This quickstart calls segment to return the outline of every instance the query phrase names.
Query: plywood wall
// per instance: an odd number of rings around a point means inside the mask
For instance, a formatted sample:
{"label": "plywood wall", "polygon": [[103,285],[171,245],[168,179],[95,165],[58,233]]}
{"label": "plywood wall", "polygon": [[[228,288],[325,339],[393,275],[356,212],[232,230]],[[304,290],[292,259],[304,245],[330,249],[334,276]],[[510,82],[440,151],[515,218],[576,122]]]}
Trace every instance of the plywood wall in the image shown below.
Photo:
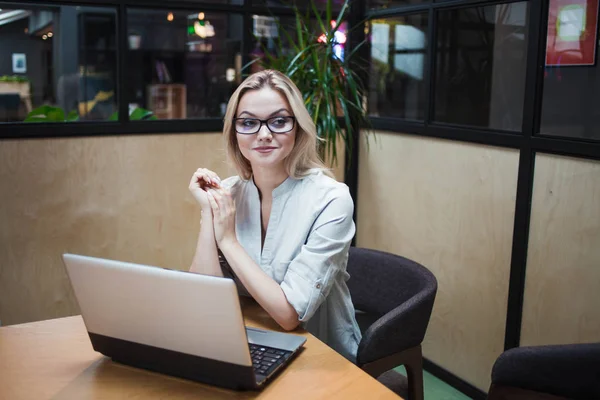
{"label": "plywood wall", "polygon": [[2,204],[0,211],[0,315],[3,325],[70,315],[78,312],[60,256],[65,251],[175,268],[189,268],[198,230],[199,210],[187,188],[191,175],[199,166],[207,166],[225,176],[229,173],[224,161],[220,134],[187,134],[179,135],[0,141],[0,189]]}
{"label": "plywood wall", "polygon": [[[198,167],[211,168],[224,178],[235,172],[226,165],[224,151],[220,134],[187,134],[0,141],[0,295],[0,320],[3,325],[40,320],[76,314],[78,309],[60,257],[65,252],[69,252],[182,269],[188,268],[192,258],[199,227],[199,209],[187,189],[190,177]],[[334,171],[338,179],[343,179],[343,156]]]}
{"label": "plywood wall", "polygon": [[521,341],[521,345],[534,345],[591,342],[600,342],[600,162],[549,155],[538,155],[536,159],[524,303]]}
{"label": "plywood wall", "polygon": [[489,389],[491,368],[497,356],[503,351],[518,164],[518,151],[382,132],[376,132],[376,141],[371,140],[369,150],[364,145],[360,152],[357,245],[387,251],[405,256],[421,263],[432,271],[438,279],[439,289],[432,317],[424,345],[424,353],[427,358],[483,390]]}

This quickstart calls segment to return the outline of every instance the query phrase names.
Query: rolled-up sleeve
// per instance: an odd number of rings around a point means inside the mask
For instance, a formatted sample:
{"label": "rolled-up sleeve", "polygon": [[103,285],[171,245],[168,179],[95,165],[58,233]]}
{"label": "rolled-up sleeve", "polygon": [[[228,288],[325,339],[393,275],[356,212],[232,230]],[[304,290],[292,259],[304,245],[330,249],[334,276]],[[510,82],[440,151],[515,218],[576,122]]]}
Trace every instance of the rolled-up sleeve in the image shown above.
{"label": "rolled-up sleeve", "polygon": [[323,209],[317,217],[306,242],[302,247],[299,253],[290,263],[281,283],[281,287],[288,301],[295,309],[301,322],[308,321],[323,302],[329,293],[333,284],[339,273],[343,272],[346,268],[349,248],[355,232],[355,225],[353,219],[353,202],[349,192],[345,190],[338,193]]}

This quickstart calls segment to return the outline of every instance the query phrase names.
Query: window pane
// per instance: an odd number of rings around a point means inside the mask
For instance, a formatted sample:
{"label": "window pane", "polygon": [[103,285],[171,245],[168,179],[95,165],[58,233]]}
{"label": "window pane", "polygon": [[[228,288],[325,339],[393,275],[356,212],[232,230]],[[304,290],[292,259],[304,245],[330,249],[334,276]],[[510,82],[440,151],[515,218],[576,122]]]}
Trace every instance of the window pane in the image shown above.
{"label": "window pane", "polygon": [[383,9],[399,7],[403,6],[412,5],[425,4],[430,3],[430,0],[369,0],[368,3],[369,8],[374,9]]}
{"label": "window pane", "polygon": [[417,120],[424,120],[425,101],[426,97],[424,79],[424,69],[426,64],[427,42],[426,37],[428,22],[427,14],[414,14],[406,16],[375,20],[370,21],[371,59],[369,85],[369,112],[371,116],[396,117]]}
{"label": "window pane", "polygon": [[553,7],[551,2],[548,24],[547,43],[540,132],[544,135],[551,135],[600,140],[600,67],[596,61],[599,51],[595,28],[597,13],[577,6],[557,12],[557,7]]}
{"label": "window pane", "polygon": [[197,0],[198,3],[204,3],[223,4],[238,5],[242,5],[244,4],[244,0]]}
{"label": "window pane", "polygon": [[514,131],[521,130],[527,50],[527,26],[528,2],[514,3],[444,11],[438,13],[436,64],[435,99],[435,110],[434,117],[435,121]]}
{"label": "window pane", "polygon": [[126,74],[127,95],[130,110],[139,107],[149,109],[160,119],[175,119],[223,117],[228,99],[237,85],[240,76],[243,28],[241,15],[215,12],[132,9],[128,11],[128,36],[129,50],[128,61],[129,67]]}
{"label": "window pane", "polygon": [[[294,5],[301,9],[305,9],[311,7],[311,0],[254,0],[254,4],[259,5],[265,5],[271,7],[289,7],[290,3]],[[332,10],[337,11],[341,10],[345,0],[332,0]],[[318,9],[325,10],[328,0],[314,0],[316,5]]]}
{"label": "window pane", "polygon": [[0,122],[23,121],[32,110],[40,112],[42,106],[60,107],[60,110],[46,111],[40,114],[38,121],[65,121],[65,115],[70,115],[69,119],[82,121],[97,120],[107,120],[117,110],[116,89],[116,13],[114,8],[100,7],[71,6],[39,7],[33,5],[18,9],[5,8],[0,4]]}

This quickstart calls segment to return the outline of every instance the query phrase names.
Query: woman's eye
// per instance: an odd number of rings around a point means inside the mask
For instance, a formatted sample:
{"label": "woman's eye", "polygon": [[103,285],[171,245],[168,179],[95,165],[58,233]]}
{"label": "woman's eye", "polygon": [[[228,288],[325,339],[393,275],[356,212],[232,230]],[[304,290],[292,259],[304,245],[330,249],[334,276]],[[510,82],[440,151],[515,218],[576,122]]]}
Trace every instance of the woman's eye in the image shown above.
{"label": "woman's eye", "polygon": [[252,120],[244,120],[242,123],[244,127],[252,127],[256,126],[256,121]]}
{"label": "woman's eye", "polygon": [[286,122],[287,121],[283,118],[279,118],[272,121],[273,126],[274,125],[284,125]]}

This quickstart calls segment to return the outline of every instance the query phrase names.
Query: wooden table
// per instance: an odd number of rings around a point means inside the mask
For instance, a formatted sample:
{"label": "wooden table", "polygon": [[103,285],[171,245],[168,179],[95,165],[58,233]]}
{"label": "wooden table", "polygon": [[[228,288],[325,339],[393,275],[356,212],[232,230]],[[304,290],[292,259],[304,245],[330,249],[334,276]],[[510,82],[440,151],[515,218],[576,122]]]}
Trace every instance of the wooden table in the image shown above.
{"label": "wooden table", "polygon": [[[20,400],[65,399],[81,400],[86,399],[223,399],[227,398],[246,399],[258,398],[265,399],[400,399],[396,395],[374,379],[310,334],[303,331],[295,332],[308,338],[303,351],[262,391],[237,392],[151,372],[115,363],[92,349],[82,318],[76,316],[0,328],[0,399]],[[249,326],[278,330],[274,321],[255,303],[244,304],[245,323]]]}

